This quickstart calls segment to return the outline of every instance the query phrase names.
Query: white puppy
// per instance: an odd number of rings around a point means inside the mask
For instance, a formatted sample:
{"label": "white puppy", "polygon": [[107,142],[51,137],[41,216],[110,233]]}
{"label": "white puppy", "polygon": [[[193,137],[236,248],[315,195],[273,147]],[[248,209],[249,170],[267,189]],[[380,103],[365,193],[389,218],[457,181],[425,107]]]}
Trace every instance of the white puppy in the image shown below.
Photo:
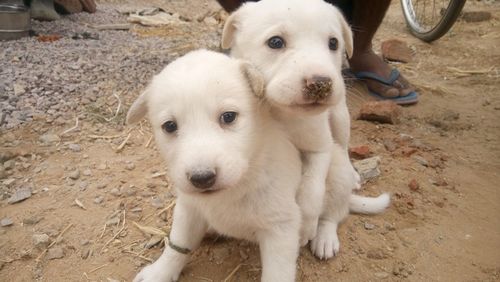
{"label": "white puppy", "polygon": [[[333,6],[321,0],[263,0],[259,2],[247,2],[229,17],[224,28],[222,38],[222,48],[231,48],[231,56],[247,60],[256,66],[264,75],[266,82],[266,98],[272,105],[273,114],[284,126],[296,146],[302,153],[304,163],[302,180],[298,201],[303,217],[301,236],[302,245],[313,238],[321,238],[311,244],[314,253],[321,257],[329,257],[338,251],[339,246],[336,231],[336,225],[347,216],[348,210],[337,206],[337,202],[356,205],[362,198],[351,196],[351,190],[359,187],[359,176],[352,167],[347,152],[350,130],[350,120],[345,98],[345,86],[341,72],[344,53],[351,56],[353,48],[352,33],[341,13]],[[326,209],[322,209],[326,175],[330,174],[328,183],[338,183],[338,187],[329,187],[325,201]],[[321,224],[332,223],[334,227],[325,228],[321,226],[317,230],[318,218],[323,210],[323,214]],[[321,244],[332,245],[334,251],[326,253],[319,249],[326,249]],[[384,195],[381,199],[383,205],[388,203],[388,196]],[[328,172],[330,160],[334,168]],[[337,143],[333,143],[331,135]]]}
{"label": "white puppy", "polygon": [[203,50],[190,53],[174,61],[155,77],[147,89],[132,105],[127,116],[127,123],[137,122],[147,113],[155,134],[156,142],[169,167],[168,172],[171,180],[178,193],[168,245],[159,259],[142,270],[133,281],[176,281],[188,259],[188,253],[196,249],[209,228],[221,234],[257,242],[260,248],[263,269],[261,281],[294,281],[299,245],[300,211],[295,199],[301,176],[301,164],[300,155],[280,126],[270,116],[269,107],[257,97],[263,95],[264,81],[250,65],[222,54]]}

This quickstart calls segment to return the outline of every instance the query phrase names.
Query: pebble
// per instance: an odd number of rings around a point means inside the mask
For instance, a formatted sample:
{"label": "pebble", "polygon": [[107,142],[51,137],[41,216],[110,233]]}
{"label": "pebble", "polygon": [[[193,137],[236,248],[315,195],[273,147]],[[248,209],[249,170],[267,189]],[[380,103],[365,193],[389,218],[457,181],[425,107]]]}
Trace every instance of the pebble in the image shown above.
{"label": "pebble", "polygon": [[107,184],[102,182],[100,184],[99,182],[96,186],[97,189],[102,189],[106,188]]}
{"label": "pebble", "polygon": [[100,163],[97,167],[98,170],[106,170],[107,168],[107,167],[106,163],[102,163],[101,165]]}
{"label": "pebble", "polygon": [[47,145],[59,142],[60,141],[60,137],[58,135],[54,134],[46,133],[48,134],[44,134],[39,137],[39,141],[44,144]]}
{"label": "pebble", "polygon": [[49,260],[60,259],[64,257],[64,251],[62,247],[53,247],[47,251],[47,259]]}
{"label": "pebble", "polygon": [[156,208],[159,209],[164,207],[164,203],[162,199],[158,197],[153,197],[151,201],[151,205]]}
{"label": "pebble", "polygon": [[364,228],[367,230],[373,230],[375,227],[375,225],[371,223],[367,222],[364,223]]}
{"label": "pebble", "polygon": [[114,225],[118,225],[120,222],[120,218],[115,216],[115,217],[112,218],[106,221],[106,225],[109,226]]}
{"label": "pebble", "polygon": [[5,227],[13,225],[13,220],[10,218],[4,218],[0,220],[0,226]]}
{"label": "pebble", "polygon": [[419,190],[420,186],[418,182],[414,179],[413,179],[409,182],[408,186],[411,191],[415,192]]}
{"label": "pebble", "polygon": [[120,190],[117,188],[113,188],[110,190],[110,194],[112,194],[114,196],[119,197],[121,194]]}
{"label": "pebble", "polygon": [[84,169],[82,172],[83,175],[86,176],[91,176],[92,174],[91,170],[89,169]]}
{"label": "pebble", "polygon": [[463,12],[461,18],[466,22],[470,22],[468,23],[475,22],[479,22],[491,20],[492,16],[491,12],[485,11],[465,11],[466,12]]}
{"label": "pebble", "polygon": [[73,171],[68,174],[68,176],[70,179],[77,180],[80,176],[80,171],[77,169]]}
{"label": "pebble", "polygon": [[23,187],[18,189],[14,192],[14,194],[7,200],[8,204],[14,204],[25,200],[31,197],[32,196],[32,192],[31,187]]}
{"label": "pebble", "polygon": [[100,204],[104,201],[104,197],[102,196],[96,196],[98,197],[94,198],[94,203],[96,204]]}
{"label": "pebble", "polygon": [[386,60],[393,61],[407,63],[412,61],[413,52],[412,51],[405,42],[397,39],[390,39],[382,42],[381,47],[382,54],[383,58],[388,59]]}
{"label": "pebble", "polygon": [[349,148],[349,154],[352,158],[359,159],[364,159],[370,157],[372,154],[372,152],[369,146],[365,145],[360,145],[362,146],[353,147]]}
{"label": "pebble", "polygon": [[379,260],[384,259],[388,257],[382,249],[378,248],[375,248],[371,249],[366,252],[367,258],[372,259]]}
{"label": "pebble", "polygon": [[10,170],[15,168],[15,161],[13,160],[7,160],[9,161],[5,161],[3,165],[3,168],[6,170]]}
{"label": "pebble", "polygon": [[428,161],[424,158],[420,156],[413,156],[413,159],[418,163],[423,166],[427,167],[428,165]]}
{"label": "pebble", "polygon": [[71,151],[76,152],[80,152],[81,150],[81,146],[78,144],[77,144],[72,143],[71,145],[70,143],[68,147]]}
{"label": "pebble", "polygon": [[381,172],[380,173],[379,165],[381,160],[380,157],[376,156],[377,157],[373,157],[358,161],[353,162],[353,165],[356,170],[359,174],[362,182],[365,182],[371,179],[373,179],[379,176]]}
{"label": "pebble", "polygon": [[32,238],[33,243],[35,247],[41,248],[45,248],[49,245],[50,241],[50,239],[48,235],[46,234],[34,234]]}
{"label": "pebble", "polygon": [[8,178],[10,179],[7,179],[2,182],[3,184],[4,185],[8,187],[16,181],[16,179],[12,178]]}
{"label": "pebble", "polygon": [[402,107],[391,101],[371,101],[363,104],[360,109],[357,119],[361,120],[374,121],[382,123],[396,124],[399,123],[402,112],[401,108]]}
{"label": "pebble", "polygon": [[215,264],[219,265],[223,264],[226,259],[230,256],[230,250],[226,247],[221,247],[223,246],[212,249],[211,256],[212,259]]}
{"label": "pebble", "polygon": [[83,191],[87,189],[89,184],[88,183],[87,181],[83,181],[79,183],[79,187],[81,191]]}
{"label": "pebble", "polygon": [[90,249],[86,248],[84,249],[82,249],[81,254],[81,258],[83,259],[87,259],[89,257],[90,253]]}
{"label": "pebble", "polygon": [[389,277],[389,274],[385,272],[378,272],[374,273],[374,276],[380,279],[385,279]]}
{"label": "pebble", "polygon": [[125,167],[127,170],[134,170],[136,166],[135,165],[134,163],[127,163]]}
{"label": "pebble", "polygon": [[28,225],[34,225],[41,221],[44,218],[35,215],[35,216],[28,217],[24,219],[23,220],[23,224]]}

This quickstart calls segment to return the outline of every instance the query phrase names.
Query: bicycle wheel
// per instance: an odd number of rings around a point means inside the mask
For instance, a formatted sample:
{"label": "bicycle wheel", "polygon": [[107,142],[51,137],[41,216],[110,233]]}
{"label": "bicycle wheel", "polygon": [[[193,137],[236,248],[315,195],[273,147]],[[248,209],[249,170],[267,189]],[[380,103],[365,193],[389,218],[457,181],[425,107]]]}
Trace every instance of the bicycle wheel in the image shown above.
{"label": "bicycle wheel", "polygon": [[457,19],[466,1],[467,0],[401,0],[401,4],[406,22],[412,34],[423,41],[430,42],[438,39],[448,32]]}

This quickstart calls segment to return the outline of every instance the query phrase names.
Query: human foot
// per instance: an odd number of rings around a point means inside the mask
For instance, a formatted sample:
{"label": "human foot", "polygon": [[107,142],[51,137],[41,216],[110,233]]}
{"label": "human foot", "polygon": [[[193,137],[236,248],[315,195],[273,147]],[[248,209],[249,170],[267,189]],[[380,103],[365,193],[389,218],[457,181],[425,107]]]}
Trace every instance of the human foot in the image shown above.
{"label": "human foot", "polygon": [[418,96],[414,89],[406,79],[395,69],[391,69],[381,58],[371,51],[367,52],[359,53],[353,55],[349,62],[352,73],[358,78],[363,80],[366,84],[370,92],[380,99],[386,99],[393,100],[397,103],[402,104],[407,104],[416,103],[418,100]]}

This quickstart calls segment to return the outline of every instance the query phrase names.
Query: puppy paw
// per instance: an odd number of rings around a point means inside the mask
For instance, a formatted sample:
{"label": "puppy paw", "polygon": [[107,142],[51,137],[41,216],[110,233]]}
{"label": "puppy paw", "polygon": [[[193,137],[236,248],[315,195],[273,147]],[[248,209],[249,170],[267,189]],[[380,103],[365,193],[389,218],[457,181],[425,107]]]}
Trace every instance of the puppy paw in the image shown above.
{"label": "puppy paw", "polygon": [[173,282],[178,280],[180,273],[180,271],[169,269],[168,265],[165,265],[158,260],[154,263],[142,269],[138,275],[134,278],[133,282]]}
{"label": "puppy paw", "polygon": [[325,260],[337,255],[340,247],[340,243],[337,234],[337,224],[327,221],[321,221],[319,224],[317,233],[316,237],[312,241],[310,246],[313,254],[320,259],[325,259]]}
{"label": "puppy paw", "polygon": [[357,171],[356,171],[352,165],[351,166],[351,177],[353,185],[353,189],[356,190],[361,190],[362,186],[362,181],[361,177]]}
{"label": "puppy paw", "polygon": [[317,218],[313,219],[305,219],[304,217],[302,224],[300,235],[300,246],[302,247],[306,245],[311,240],[316,236],[318,225],[318,220]]}

